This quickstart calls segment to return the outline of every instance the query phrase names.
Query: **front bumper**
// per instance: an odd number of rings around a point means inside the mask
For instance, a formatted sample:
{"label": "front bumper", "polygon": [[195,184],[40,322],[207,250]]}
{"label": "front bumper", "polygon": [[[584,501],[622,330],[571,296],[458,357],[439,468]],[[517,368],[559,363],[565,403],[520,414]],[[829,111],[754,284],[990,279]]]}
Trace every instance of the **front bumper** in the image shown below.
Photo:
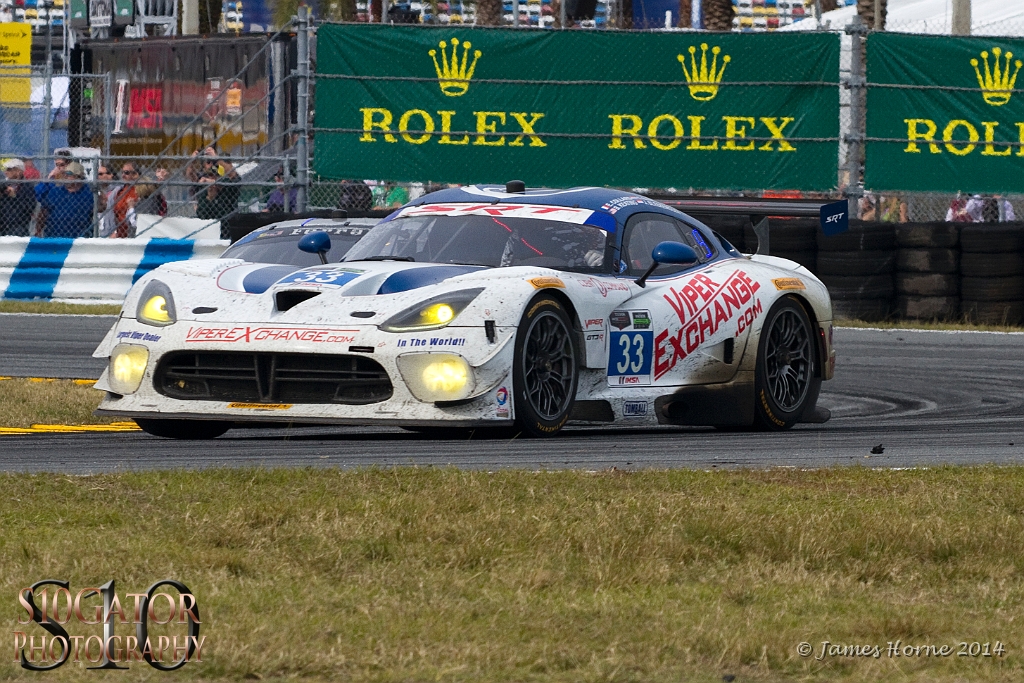
{"label": "front bumper", "polygon": [[[508,423],[514,416],[510,398],[514,328],[498,328],[492,343],[483,327],[452,327],[421,333],[386,333],[373,326],[302,326],[265,324],[218,324],[181,321],[165,328],[151,328],[132,319],[120,319],[109,340],[146,346],[150,356],[138,391],[123,395],[115,393],[108,378],[109,366],[95,386],[108,392],[96,412],[100,415],[169,419],[191,419],[265,422],[347,424],[389,424],[399,426],[422,426],[442,422],[456,426]],[[277,356],[303,357],[310,368],[321,362],[326,376],[332,359],[343,358],[371,359],[386,373],[392,388],[389,398],[358,403],[310,402],[308,397],[295,399],[296,394],[261,388],[258,396],[242,391],[236,397],[219,390],[214,398],[183,398],[156,384],[167,381],[162,359],[183,352],[198,356],[204,353],[268,359]],[[468,364],[474,389],[468,397],[457,401],[425,402],[416,398],[403,379],[397,359],[404,354],[460,355]],[[316,371],[305,370],[308,376],[316,379]],[[99,356],[110,351],[101,346]]]}

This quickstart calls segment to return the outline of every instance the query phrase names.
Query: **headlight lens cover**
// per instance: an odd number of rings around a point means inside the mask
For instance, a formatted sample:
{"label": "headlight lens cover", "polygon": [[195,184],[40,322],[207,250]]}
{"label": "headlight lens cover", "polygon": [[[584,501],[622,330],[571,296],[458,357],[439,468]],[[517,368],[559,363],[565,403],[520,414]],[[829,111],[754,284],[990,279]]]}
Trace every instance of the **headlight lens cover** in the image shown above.
{"label": "headlight lens cover", "polygon": [[384,322],[380,327],[383,332],[405,332],[431,330],[445,327],[482,292],[484,288],[476,288],[447,293],[442,295],[436,296],[404,310]]}
{"label": "headlight lens cover", "polygon": [[400,355],[397,359],[398,368],[407,387],[417,399],[424,402],[451,401],[459,400],[469,397],[475,388],[475,380],[471,369],[467,361],[459,355],[447,353],[412,353]]}
{"label": "headlight lens cover", "polygon": [[164,283],[157,281],[152,281],[145,288],[137,306],[136,317],[138,321],[155,326],[166,326],[176,322],[176,314],[174,300],[170,290]]}
{"label": "headlight lens cover", "polygon": [[128,344],[119,344],[113,350],[110,357],[108,382],[112,392],[124,395],[135,393],[140,387],[148,362],[149,350],[143,346]]}

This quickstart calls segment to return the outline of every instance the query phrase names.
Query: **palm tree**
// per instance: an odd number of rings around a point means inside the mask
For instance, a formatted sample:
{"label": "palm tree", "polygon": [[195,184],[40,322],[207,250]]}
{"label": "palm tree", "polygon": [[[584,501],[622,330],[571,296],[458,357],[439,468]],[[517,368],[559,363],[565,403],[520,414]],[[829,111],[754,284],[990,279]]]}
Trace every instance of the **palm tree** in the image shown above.
{"label": "palm tree", "polygon": [[733,0],[704,0],[702,5],[704,20],[704,28],[708,30],[717,31],[727,31],[731,30],[733,25],[734,9]]}
{"label": "palm tree", "polygon": [[887,12],[887,0],[857,0],[857,14],[870,30],[875,28],[875,2],[878,1],[880,18],[879,28],[884,30]]}
{"label": "palm tree", "polygon": [[476,7],[476,25],[493,26],[502,24],[503,10],[503,4],[502,0],[477,0]]}

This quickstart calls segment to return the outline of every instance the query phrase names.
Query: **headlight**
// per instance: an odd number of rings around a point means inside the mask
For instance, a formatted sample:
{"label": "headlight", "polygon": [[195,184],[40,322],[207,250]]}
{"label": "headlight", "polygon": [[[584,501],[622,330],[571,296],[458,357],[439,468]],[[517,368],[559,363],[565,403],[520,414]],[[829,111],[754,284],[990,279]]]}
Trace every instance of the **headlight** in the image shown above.
{"label": "headlight", "polygon": [[387,320],[379,328],[386,332],[398,332],[421,331],[441,328],[446,326],[482,292],[483,288],[478,288],[453,292],[437,296],[406,309]]}
{"label": "headlight", "polygon": [[149,351],[146,347],[128,344],[119,344],[113,350],[110,357],[110,361],[108,382],[112,392],[124,395],[135,393],[140,387],[148,362]]}
{"label": "headlight", "polygon": [[461,400],[470,396],[475,386],[472,371],[467,361],[459,355],[446,353],[414,353],[401,355],[397,359],[398,368],[407,387],[414,396],[421,401],[428,402]]}
{"label": "headlight", "polygon": [[155,326],[165,326],[176,322],[176,315],[173,297],[168,287],[160,281],[152,281],[145,288],[137,306],[136,317],[138,321]]}

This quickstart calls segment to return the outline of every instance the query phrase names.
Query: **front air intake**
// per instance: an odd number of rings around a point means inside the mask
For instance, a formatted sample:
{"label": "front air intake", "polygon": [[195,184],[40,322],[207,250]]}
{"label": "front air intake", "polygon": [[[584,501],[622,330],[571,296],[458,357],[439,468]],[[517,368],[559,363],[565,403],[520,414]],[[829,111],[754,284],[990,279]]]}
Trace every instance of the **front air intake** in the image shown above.
{"label": "front air intake", "polygon": [[320,291],[302,290],[283,290],[276,293],[275,297],[276,307],[279,312],[284,312],[303,302],[313,298],[319,295]]}
{"label": "front air intake", "polygon": [[195,352],[171,352],[162,358],[156,370],[154,384],[159,393],[174,399],[262,403],[333,404],[363,405],[384,401],[391,397],[393,389],[389,376],[380,364],[369,358],[357,355],[346,355],[199,351]]}

